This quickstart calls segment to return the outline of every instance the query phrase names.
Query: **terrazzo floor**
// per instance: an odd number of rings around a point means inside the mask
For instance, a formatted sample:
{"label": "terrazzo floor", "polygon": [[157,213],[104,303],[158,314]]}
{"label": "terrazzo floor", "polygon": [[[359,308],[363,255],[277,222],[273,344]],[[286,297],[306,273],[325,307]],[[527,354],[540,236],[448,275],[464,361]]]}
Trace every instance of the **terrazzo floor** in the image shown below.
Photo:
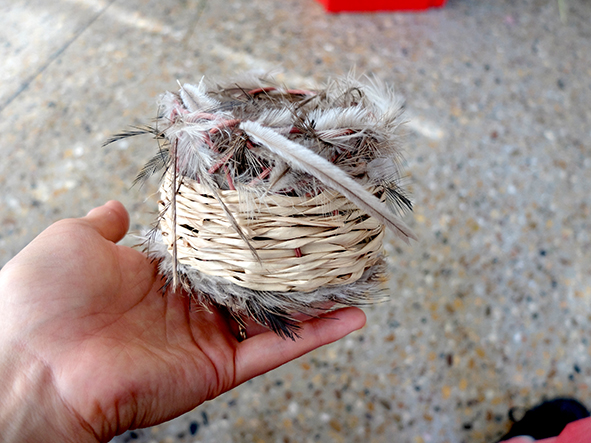
{"label": "terrazzo floor", "polygon": [[350,71],[373,74],[395,85],[404,102],[408,119],[405,158],[416,211],[406,218],[421,240],[408,246],[388,240],[391,301],[366,310],[369,319],[364,329],[240,387],[171,422],[118,436],[114,442],[494,442],[508,429],[507,410],[512,407],[526,407],[558,395],[576,396],[591,407],[591,4],[584,0],[564,0],[565,13],[560,15],[558,0],[484,1],[450,0],[444,8],[421,13],[328,15],[316,1],[96,0],[0,0],[0,266],[6,262],[47,225],[63,217],[80,216],[109,199],[120,199],[131,212],[132,230],[139,230],[153,221],[155,183],[141,189],[129,186],[141,166],[155,149],[150,140],[135,139],[101,148],[102,141],[129,125],[145,123],[155,115],[156,96],[182,82],[254,69],[283,69],[280,79],[294,86],[311,85]]}

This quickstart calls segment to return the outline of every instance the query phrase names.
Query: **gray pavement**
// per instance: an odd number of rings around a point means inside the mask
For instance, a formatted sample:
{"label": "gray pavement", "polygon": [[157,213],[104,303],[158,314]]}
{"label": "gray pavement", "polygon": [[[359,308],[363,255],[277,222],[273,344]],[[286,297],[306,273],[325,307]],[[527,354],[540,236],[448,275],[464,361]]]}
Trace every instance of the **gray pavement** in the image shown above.
{"label": "gray pavement", "polygon": [[0,265],[4,264],[47,225],[63,217],[80,216],[109,199],[120,199],[130,211],[133,231],[149,225],[154,218],[156,182],[141,188],[130,188],[134,176],[155,150],[152,140],[132,139],[102,148],[102,141],[130,125],[151,121],[159,93],[177,88],[176,81],[187,82],[254,69],[282,68],[281,80],[295,86],[312,85],[349,72],[372,73],[394,85],[406,104],[408,118],[405,157],[416,211],[405,218],[421,239],[409,246],[389,240],[391,301],[366,310],[369,322],[363,330],[244,385],[171,422],[116,438],[116,442],[492,442],[507,430],[507,409],[530,406],[546,396],[574,395],[591,406],[591,25],[591,5],[585,0],[566,0],[566,21],[559,16],[557,1],[450,1],[445,8],[416,14],[327,15],[314,0],[283,1],[117,0],[0,0]]}

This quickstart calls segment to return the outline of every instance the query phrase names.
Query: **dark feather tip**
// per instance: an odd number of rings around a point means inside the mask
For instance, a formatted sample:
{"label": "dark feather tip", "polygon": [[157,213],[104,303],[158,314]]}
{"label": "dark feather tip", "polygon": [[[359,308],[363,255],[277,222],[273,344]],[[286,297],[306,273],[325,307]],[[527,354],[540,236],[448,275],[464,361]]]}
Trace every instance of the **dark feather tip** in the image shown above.
{"label": "dark feather tip", "polygon": [[113,143],[120,141],[124,139],[141,135],[151,134],[158,138],[164,138],[163,134],[155,128],[148,126],[142,127],[136,126],[132,126],[133,129],[126,131],[121,132],[114,135],[108,139],[103,143],[102,147],[105,147]]}

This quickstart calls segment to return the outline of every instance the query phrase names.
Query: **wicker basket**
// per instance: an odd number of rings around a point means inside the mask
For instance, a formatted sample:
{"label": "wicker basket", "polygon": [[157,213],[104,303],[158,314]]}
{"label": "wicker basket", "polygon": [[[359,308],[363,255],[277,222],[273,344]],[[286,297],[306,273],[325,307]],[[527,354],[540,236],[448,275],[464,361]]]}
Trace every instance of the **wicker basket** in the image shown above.
{"label": "wicker basket", "polygon": [[250,74],[221,84],[204,79],[196,85],[184,84],[177,93],[167,92],[160,99],[158,117],[153,126],[141,127],[115,136],[106,143],[141,134],[152,134],[158,141],[158,150],[141,171],[136,180],[141,182],[159,170],[165,170],[160,187],[160,213],[154,230],[146,234],[144,245],[149,257],[159,262],[159,270],[166,279],[165,288],[185,289],[198,304],[223,306],[239,321],[250,318],[285,337],[296,338],[297,322],[295,313],[313,315],[331,305],[363,305],[379,299],[379,286],[386,276],[381,244],[386,228],[405,242],[416,237],[398,216],[413,206],[400,185],[399,119],[401,110],[392,88],[375,79],[356,80],[352,76],[331,80],[320,90],[289,89],[269,78]]}
{"label": "wicker basket", "polygon": [[[255,196],[246,204],[243,193],[235,190],[218,190],[218,196],[233,215],[249,244],[235,230],[220,203],[207,187],[185,177],[177,187],[176,202],[176,229],[173,224],[171,173],[162,182],[160,208],[163,214],[160,223],[160,228],[169,252],[173,253],[175,246],[178,263],[190,266],[207,275],[220,277],[239,286],[259,291],[296,291],[309,292],[323,286],[345,285],[357,281],[365,271],[376,263],[381,254],[384,226],[366,214],[337,192],[328,190],[310,198],[268,194],[260,198]],[[176,245],[173,240],[176,231]]]}

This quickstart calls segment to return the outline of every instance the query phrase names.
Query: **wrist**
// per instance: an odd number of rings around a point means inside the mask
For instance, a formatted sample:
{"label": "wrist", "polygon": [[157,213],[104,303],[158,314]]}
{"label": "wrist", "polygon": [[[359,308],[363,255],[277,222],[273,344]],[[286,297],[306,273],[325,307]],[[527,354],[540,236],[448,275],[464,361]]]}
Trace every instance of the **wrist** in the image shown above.
{"label": "wrist", "polygon": [[69,442],[96,443],[98,440],[90,427],[84,425],[59,397],[54,387],[52,370],[44,362],[28,354],[26,350],[22,349],[0,346],[0,406],[0,440],[5,443]]}

